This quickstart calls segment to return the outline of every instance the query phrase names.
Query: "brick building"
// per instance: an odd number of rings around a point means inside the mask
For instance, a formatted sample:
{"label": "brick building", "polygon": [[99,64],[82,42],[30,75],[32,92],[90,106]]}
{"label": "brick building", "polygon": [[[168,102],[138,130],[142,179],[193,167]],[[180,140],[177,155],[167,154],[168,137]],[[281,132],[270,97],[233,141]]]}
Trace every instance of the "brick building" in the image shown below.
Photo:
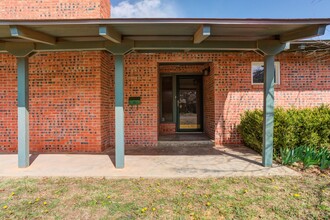
{"label": "brick building", "polygon": [[108,148],[116,148],[116,167],[124,167],[124,147],[157,147],[159,136],[183,132],[203,132],[218,145],[243,143],[236,127],[244,110],[264,107],[266,113],[264,120],[264,165],[271,165],[273,115],[272,110],[274,105],[286,107],[307,107],[330,103],[330,55],[317,60],[300,51],[301,42],[293,42],[288,50],[288,42],[307,37],[324,34],[325,26],[330,23],[330,19],[148,19],[110,19],[110,0],[65,1],[55,0],[36,0],[30,1],[9,0],[0,2],[0,153],[19,153],[19,167],[28,167],[28,152],[102,152]]}

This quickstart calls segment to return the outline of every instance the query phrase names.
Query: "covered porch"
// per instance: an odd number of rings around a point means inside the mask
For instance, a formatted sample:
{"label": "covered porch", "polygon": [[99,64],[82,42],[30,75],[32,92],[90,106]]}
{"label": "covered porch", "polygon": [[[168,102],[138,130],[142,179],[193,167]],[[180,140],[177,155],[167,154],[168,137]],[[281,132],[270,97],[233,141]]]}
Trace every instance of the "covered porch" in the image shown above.
{"label": "covered porch", "polygon": [[152,148],[144,147],[127,149],[125,153],[125,169],[116,169],[115,164],[114,152],[112,150],[104,154],[49,154],[31,155],[30,159],[31,163],[29,167],[25,169],[21,169],[17,168],[17,155],[0,155],[0,176],[13,177],[22,177],[26,176],[35,177],[53,176],[61,177],[65,176],[70,177],[94,177],[117,178],[192,178],[246,176],[275,176],[298,175],[300,174],[286,167],[276,164],[271,167],[262,167],[262,157],[254,151],[243,146],[220,146],[216,147],[208,146],[180,146],[168,146],[164,147]]}
{"label": "covered porch", "polygon": [[[125,168],[125,157],[127,161],[126,170],[131,166],[141,167],[143,163],[147,163],[129,156],[125,156],[125,124],[124,103],[128,101],[124,97],[124,87],[125,55],[132,53],[156,53],[160,51],[172,52],[179,51],[187,52],[253,51],[264,56],[265,69],[264,74],[263,99],[264,121],[262,165],[266,167],[272,166],[273,157],[274,91],[274,66],[275,56],[284,50],[289,48],[288,42],[298,39],[320,35],[324,34],[326,24],[330,23],[330,19],[266,20],[244,19],[115,19],[97,20],[51,21],[0,21],[0,52],[13,54],[17,59],[18,93],[18,166],[22,168],[29,167],[30,163],[29,111],[29,57],[38,52],[73,51],[106,51],[114,55],[115,64],[114,68],[115,74],[115,140],[114,163],[116,168]],[[216,158],[207,158],[222,166],[227,166]],[[199,161],[195,161],[193,166],[198,166],[200,171],[207,173],[205,169],[201,169]],[[40,155],[36,160],[44,158],[48,161],[47,155]],[[189,167],[190,162],[182,162],[182,166]],[[230,159],[224,159],[225,163],[229,164]],[[163,163],[172,162],[166,158]],[[7,163],[11,164],[13,160],[8,159]],[[157,166],[151,162],[150,167]],[[139,161],[138,165],[133,162]],[[194,157],[189,159],[194,161]],[[76,156],[72,155],[71,159]]]}

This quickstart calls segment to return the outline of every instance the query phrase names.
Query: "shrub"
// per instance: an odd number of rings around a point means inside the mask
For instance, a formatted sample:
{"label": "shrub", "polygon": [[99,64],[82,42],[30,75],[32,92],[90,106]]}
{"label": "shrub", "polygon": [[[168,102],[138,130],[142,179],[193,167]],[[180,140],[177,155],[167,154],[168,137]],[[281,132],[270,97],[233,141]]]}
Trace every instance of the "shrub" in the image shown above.
{"label": "shrub", "polygon": [[255,110],[253,111],[246,111],[242,117],[241,118],[241,122],[238,128],[241,135],[246,145],[251,148],[260,153],[261,153],[262,149],[263,137],[262,138],[263,130],[262,124],[263,120],[263,112],[260,110]]}
{"label": "shrub", "polygon": [[[330,107],[323,104],[322,106],[313,108],[299,109],[292,108],[292,109],[285,110],[281,108],[275,108],[274,117],[274,156],[280,156],[280,149],[292,149],[298,146],[306,146],[318,149],[324,147],[330,148]],[[241,122],[238,128],[241,135],[246,146],[250,147],[260,153],[262,152],[262,143],[263,139],[262,135],[263,131],[263,112],[260,110],[249,110],[244,113],[241,118]]]}

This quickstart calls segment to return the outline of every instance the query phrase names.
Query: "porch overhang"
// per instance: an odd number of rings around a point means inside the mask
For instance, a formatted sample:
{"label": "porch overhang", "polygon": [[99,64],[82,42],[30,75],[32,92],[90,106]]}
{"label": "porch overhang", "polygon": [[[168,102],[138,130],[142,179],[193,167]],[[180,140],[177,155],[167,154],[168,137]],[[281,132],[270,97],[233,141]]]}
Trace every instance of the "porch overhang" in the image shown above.
{"label": "porch overhang", "polygon": [[76,51],[101,50],[107,51],[115,55],[115,84],[116,120],[115,124],[116,150],[116,168],[124,168],[124,149],[125,145],[124,134],[124,117],[123,100],[124,89],[123,84],[124,80],[123,55],[132,52],[185,51],[256,51],[265,55],[264,88],[264,127],[263,166],[272,166],[274,111],[274,56],[284,50],[289,48],[287,44],[291,41],[323,35],[325,31],[326,25],[330,24],[330,18],[325,19],[116,19],[62,20],[0,20],[0,53],[10,53],[17,57],[18,69],[18,106],[19,110],[18,117],[18,142],[19,167],[29,167],[29,143],[29,111],[28,96],[29,92],[28,79],[28,57],[36,52]]}
{"label": "porch overhang", "polygon": [[26,48],[32,52],[55,51],[100,50],[105,50],[115,54],[124,54],[133,51],[137,52],[142,51],[158,50],[165,51],[196,51],[259,50],[258,46],[258,42],[268,40],[273,40],[285,43],[299,39],[323,35],[325,31],[326,25],[330,24],[330,18],[325,19],[97,19],[57,20],[0,20],[0,52],[8,52],[12,53],[11,48],[15,47]]}

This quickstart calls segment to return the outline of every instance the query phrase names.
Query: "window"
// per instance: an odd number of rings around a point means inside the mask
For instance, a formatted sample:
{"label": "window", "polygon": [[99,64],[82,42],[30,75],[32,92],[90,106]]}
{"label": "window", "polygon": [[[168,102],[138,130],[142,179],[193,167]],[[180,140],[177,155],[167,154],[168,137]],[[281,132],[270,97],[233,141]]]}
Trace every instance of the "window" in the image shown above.
{"label": "window", "polygon": [[172,76],[168,76],[164,77],[161,77],[162,82],[161,87],[162,85],[161,98],[162,102],[161,112],[161,122],[173,122],[173,95]]}
{"label": "window", "polygon": [[[263,84],[264,82],[264,63],[262,62],[252,62],[251,67],[252,65],[251,78],[252,84]],[[274,79],[275,84],[280,84],[280,62],[275,62],[275,66]]]}

